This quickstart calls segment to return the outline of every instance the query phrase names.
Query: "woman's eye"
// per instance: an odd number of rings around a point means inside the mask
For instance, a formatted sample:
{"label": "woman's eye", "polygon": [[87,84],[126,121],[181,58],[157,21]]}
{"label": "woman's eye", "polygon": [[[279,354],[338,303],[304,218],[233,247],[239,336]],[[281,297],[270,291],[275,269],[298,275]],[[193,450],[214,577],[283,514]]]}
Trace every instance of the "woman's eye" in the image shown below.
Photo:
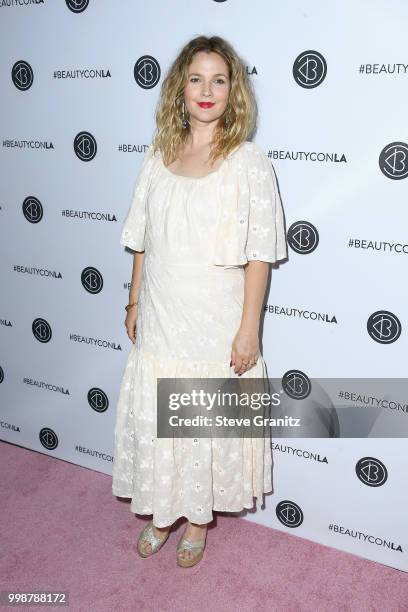
{"label": "woman's eye", "polygon": [[[225,84],[225,80],[221,78],[222,79],[216,79],[215,82],[217,82],[219,84]],[[195,82],[199,80],[199,78],[197,77],[191,77],[190,80],[190,82]]]}

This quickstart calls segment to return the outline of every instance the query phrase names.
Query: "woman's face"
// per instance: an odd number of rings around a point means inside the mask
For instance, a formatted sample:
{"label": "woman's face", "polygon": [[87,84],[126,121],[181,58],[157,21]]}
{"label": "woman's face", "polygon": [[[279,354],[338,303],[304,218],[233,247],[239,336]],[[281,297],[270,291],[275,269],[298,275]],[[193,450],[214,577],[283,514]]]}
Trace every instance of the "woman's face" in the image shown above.
{"label": "woman's face", "polygon": [[[227,106],[230,89],[230,81],[229,77],[228,66],[224,59],[218,54],[214,52],[206,53],[208,52],[200,51],[195,54],[187,72],[187,82],[184,91],[186,109],[190,115],[189,121],[192,126],[196,123],[208,123],[216,121],[221,117]],[[210,103],[207,105],[200,106],[200,103]]]}

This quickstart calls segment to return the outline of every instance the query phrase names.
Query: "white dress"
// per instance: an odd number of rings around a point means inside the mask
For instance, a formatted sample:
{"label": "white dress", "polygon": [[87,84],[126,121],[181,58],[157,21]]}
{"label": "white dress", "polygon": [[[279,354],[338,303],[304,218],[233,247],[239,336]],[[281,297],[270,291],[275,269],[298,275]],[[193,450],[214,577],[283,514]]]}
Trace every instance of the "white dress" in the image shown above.
{"label": "white dress", "polygon": [[[254,507],[254,497],[262,504],[263,493],[272,491],[272,458],[269,438],[156,438],[156,378],[238,377],[230,363],[232,342],[240,324],[244,294],[244,262],[255,259],[274,262],[287,256],[282,206],[272,164],[257,144],[246,140],[224,160],[217,170],[201,178],[177,176],[165,167],[160,152],[153,154],[152,145],[147,149],[135,185],[133,198],[123,226],[120,242],[136,251],[145,251],[136,328],[136,342],[132,345],[126,362],[118,400],[114,436],[114,456],[112,480],[112,495],[131,498],[130,510],[135,513],[153,515],[154,524],[159,527],[169,526],[181,515],[200,525],[213,520],[213,510],[236,512]],[[267,377],[266,365],[261,354],[256,364],[240,377]]]}

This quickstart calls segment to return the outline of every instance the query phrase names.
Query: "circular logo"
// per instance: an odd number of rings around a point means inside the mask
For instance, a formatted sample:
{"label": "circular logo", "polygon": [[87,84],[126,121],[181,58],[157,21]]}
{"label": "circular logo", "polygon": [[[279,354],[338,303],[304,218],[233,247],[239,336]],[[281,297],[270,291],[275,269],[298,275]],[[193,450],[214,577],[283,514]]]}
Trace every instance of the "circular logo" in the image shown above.
{"label": "circular logo", "polygon": [[32,85],[34,76],[33,71],[31,67],[26,61],[20,60],[13,65],[11,73],[12,81],[16,88],[22,91],[28,90]]}
{"label": "circular logo", "polygon": [[42,446],[48,450],[54,450],[58,445],[58,438],[55,432],[49,428],[45,427],[40,430],[39,437]]}
{"label": "circular logo", "polygon": [[384,147],[379,156],[379,165],[383,174],[389,178],[396,180],[405,179],[408,175],[408,144],[403,142],[394,142]]}
{"label": "circular logo", "polygon": [[48,322],[44,319],[40,318],[36,318],[32,324],[32,331],[35,338],[40,342],[44,343],[49,342],[52,336],[52,331],[51,327]]}
{"label": "circular logo", "polygon": [[134,77],[137,84],[144,89],[150,89],[156,86],[160,78],[161,72],[159,64],[155,58],[149,55],[144,55],[139,58],[135,64],[134,69]]}
{"label": "circular logo", "polygon": [[303,513],[300,507],[295,503],[289,500],[283,500],[277,505],[276,510],[276,515],[278,519],[281,523],[287,527],[293,528],[298,527],[303,523]]}
{"label": "circular logo", "polygon": [[357,462],[355,470],[359,480],[368,486],[376,487],[381,486],[387,481],[388,475],[386,467],[379,459],[372,457],[364,457]]}
{"label": "circular logo", "polygon": [[91,388],[89,391],[87,396],[88,402],[92,409],[99,413],[105,412],[109,406],[109,401],[107,396],[105,392],[99,388]]}
{"label": "circular logo", "polygon": [[70,10],[75,13],[80,13],[84,11],[88,7],[89,1],[90,0],[66,0],[66,4],[69,10]]}
{"label": "circular logo", "polygon": [[301,371],[297,370],[293,370],[286,372],[282,378],[282,387],[284,391],[287,395],[293,399],[302,400],[309,396],[311,389],[311,382],[307,375]]}
{"label": "circular logo", "polygon": [[42,220],[43,216],[43,208],[41,203],[35,196],[29,196],[24,199],[22,206],[23,214],[27,221],[31,223],[37,223]]}
{"label": "circular logo", "polygon": [[395,342],[400,336],[402,328],[398,317],[394,314],[385,310],[375,311],[368,319],[367,324],[367,331],[371,338],[377,342],[387,344]]}
{"label": "circular logo", "polygon": [[4,371],[2,367],[0,365],[0,385],[4,380]]}
{"label": "circular logo", "polygon": [[86,162],[90,161],[95,157],[97,150],[97,144],[95,139],[91,133],[84,131],[78,133],[74,140],[74,149],[75,153],[79,159]]}
{"label": "circular logo", "polygon": [[319,52],[312,50],[301,52],[295,60],[293,66],[293,75],[297,84],[305,88],[314,88],[321,84],[325,78],[327,73],[327,65],[325,59]]}
{"label": "circular logo", "polygon": [[309,254],[317,248],[319,241],[318,231],[314,225],[306,221],[299,221],[292,224],[288,229],[287,236],[288,243],[294,251],[300,254]]}
{"label": "circular logo", "polygon": [[100,272],[96,268],[92,267],[87,267],[82,271],[81,276],[81,281],[83,286],[89,293],[96,294],[102,290],[103,286],[103,278]]}

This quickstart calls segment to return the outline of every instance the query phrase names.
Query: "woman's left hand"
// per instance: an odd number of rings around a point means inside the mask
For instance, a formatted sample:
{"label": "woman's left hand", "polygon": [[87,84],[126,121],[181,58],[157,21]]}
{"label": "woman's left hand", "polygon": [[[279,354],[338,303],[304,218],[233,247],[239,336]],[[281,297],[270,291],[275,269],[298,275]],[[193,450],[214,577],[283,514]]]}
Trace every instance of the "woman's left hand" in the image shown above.
{"label": "woman's left hand", "polygon": [[236,374],[240,375],[255,365],[260,354],[259,345],[259,336],[258,331],[240,328],[237,333],[232,344],[231,357],[231,366],[234,366],[234,370]]}

